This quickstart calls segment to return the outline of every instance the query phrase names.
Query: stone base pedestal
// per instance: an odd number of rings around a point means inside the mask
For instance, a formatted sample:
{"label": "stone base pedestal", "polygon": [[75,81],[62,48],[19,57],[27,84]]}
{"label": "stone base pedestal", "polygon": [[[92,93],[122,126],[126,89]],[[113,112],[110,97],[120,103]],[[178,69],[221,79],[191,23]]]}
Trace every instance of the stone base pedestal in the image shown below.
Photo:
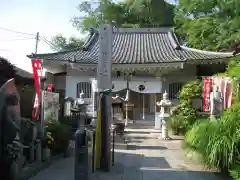
{"label": "stone base pedestal", "polygon": [[165,118],[162,118],[162,131],[161,136],[158,137],[158,139],[167,140],[171,140],[171,139],[168,134],[168,132],[167,121],[163,119]]}
{"label": "stone base pedestal", "polygon": [[43,160],[45,161],[49,161],[51,157],[51,150],[49,148],[45,148],[44,150],[43,148]]}
{"label": "stone base pedestal", "polygon": [[36,160],[37,162],[41,162],[42,158],[42,148],[40,139],[35,140],[37,141],[36,148]]}
{"label": "stone base pedestal", "polygon": [[166,120],[162,120],[162,138],[165,139],[168,137],[168,129]]}

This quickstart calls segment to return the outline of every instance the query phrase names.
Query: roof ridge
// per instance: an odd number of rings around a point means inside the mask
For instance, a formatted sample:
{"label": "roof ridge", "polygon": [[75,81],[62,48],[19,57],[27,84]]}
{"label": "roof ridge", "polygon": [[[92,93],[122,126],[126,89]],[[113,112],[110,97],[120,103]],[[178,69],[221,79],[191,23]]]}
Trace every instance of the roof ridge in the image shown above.
{"label": "roof ridge", "polygon": [[119,28],[113,27],[113,33],[169,33],[167,32],[172,31],[172,28],[171,27],[167,27],[151,28]]}
{"label": "roof ridge", "polygon": [[97,40],[98,36],[99,33],[95,31],[96,32],[92,32],[90,36],[83,45],[82,48],[84,51],[90,50],[88,49],[91,48],[94,43],[96,43],[96,38]]}
{"label": "roof ridge", "polygon": [[170,42],[174,49],[178,50],[182,49],[181,48],[179,41],[178,41],[176,36],[173,30],[171,31],[170,32],[169,30],[168,35]]}
{"label": "roof ridge", "polygon": [[180,46],[183,50],[190,51],[192,51],[205,54],[214,55],[226,55],[233,56],[234,54],[234,52],[217,52],[211,51],[201,50],[193,48],[191,48],[184,46]]}

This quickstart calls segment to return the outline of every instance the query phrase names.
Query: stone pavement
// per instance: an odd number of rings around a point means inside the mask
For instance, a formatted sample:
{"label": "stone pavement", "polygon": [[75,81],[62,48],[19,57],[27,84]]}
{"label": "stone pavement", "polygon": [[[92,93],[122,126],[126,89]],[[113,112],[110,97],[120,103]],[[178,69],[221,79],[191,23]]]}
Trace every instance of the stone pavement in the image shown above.
{"label": "stone pavement", "polygon": [[[182,150],[181,149],[181,138],[177,137],[173,137],[173,140],[167,141],[160,140],[156,138],[159,134],[152,130],[148,129],[128,129],[129,133],[129,139],[128,145],[121,148],[119,145],[115,152],[115,165],[109,173],[98,172],[93,175],[90,180],[161,180],[223,180],[227,179],[214,172],[205,171],[201,166],[186,159]],[[51,166],[30,179],[31,180],[74,180],[73,175],[73,158],[68,158],[63,160],[62,160],[55,163]]]}

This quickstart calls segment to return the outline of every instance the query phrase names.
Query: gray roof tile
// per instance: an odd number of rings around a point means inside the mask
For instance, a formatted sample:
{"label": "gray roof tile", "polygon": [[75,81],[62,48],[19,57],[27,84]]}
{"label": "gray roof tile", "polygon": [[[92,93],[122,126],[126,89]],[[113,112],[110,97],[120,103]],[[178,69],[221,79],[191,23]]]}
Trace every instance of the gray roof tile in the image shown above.
{"label": "gray roof tile", "polygon": [[32,73],[29,72],[17,67],[15,67],[16,73],[18,75],[25,78],[33,79],[33,77]]}
{"label": "gray roof tile", "polygon": [[[120,28],[114,29],[113,38],[113,64],[152,64],[164,62],[181,62],[195,60],[202,60],[221,59],[233,56],[233,53],[222,53],[203,51],[186,47],[180,46],[175,34],[171,28],[149,28],[151,29],[143,28]],[[98,62],[99,44],[99,35],[96,31],[89,39],[85,44],[84,47],[69,51],[56,53],[46,54],[38,54],[29,56],[27,57],[34,58],[43,58],[47,60],[65,60],[69,61],[75,58],[76,62],[87,64],[95,64]]]}

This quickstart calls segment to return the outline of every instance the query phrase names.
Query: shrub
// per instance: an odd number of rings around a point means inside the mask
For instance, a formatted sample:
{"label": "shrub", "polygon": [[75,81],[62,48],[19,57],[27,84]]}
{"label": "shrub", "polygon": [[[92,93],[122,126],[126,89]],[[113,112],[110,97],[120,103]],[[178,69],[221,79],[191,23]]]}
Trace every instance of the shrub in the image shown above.
{"label": "shrub", "polygon": [[56,121],[50,121],[46,123],[46,128],[47,132],[50,132],[53,139],[54,139],[53,143],[49,145],[49,147],[51,150],[53,154],[55,154],[62,153],[66,151],[68,147],[70,138],[71,136],[71,129],[67,126]]}
{"label": "shrub", "polygon": [[[180,104],[176,107],[173,109],[172,114],[170,120],[170,127],[173,131],[174,132],[179,132],[179,130],[184,132],[185,131],[189,130],[196,121],[197,117],[197,111],[192,105],[191,101],[193,98],[197,98],[201,97],[202,91],[202,84],[200,80],[196,80],[184,85],[180,92]],[[178,128],[176,127],[179,126]]]}
{"label": "shrub", "polygon": [[186,133],[185,140],[185,146],[194,150],[201,154],[204,154],[207,146],[212,135],[212,131],[213,133],[216,128],[216,125],[217,121],[211,122],[213,121],[206,120],[201,122],[196,122],[193,126],[191,130]]}
{"label": "shrub", "polygon": [[194,98],[198,98],[202,96],[202,81],[200,80],[197,80],[193,81],[183,86],[180,92],[179,99],[180,97],[180,103],[184,102],[182,101],[188,101],[186,102],[190,103],[190,100]]}
{"label": "shrub", "polygon": [[169,124],[173,134],[175,135],[179,135],[181,131],[184,127],[184,125],[182,119],[183,119],[182,115],[177,115],[173,116],[170,120],[170,123]]}
{"label": "shrub", "polygon": [[240,137],[240,103],[237,103],[223,113],[223,116],[217,121],[204,121],[199,124],[195,124],[191,130],[187,132],[185,139],[185,147],[193,150],[197,152],[201,155],[203,161],[207,167],[211,168],[228,169],[232,167],[236,162],[237,157],[239,157]]}
{"label": "shrub", "polygon": [[[176,130],[177,126],[176,128],[177,123],[179,125],[178,129],[185,130],[186,130],[190,129],[195,122],[197,118],[197,113],[196,109],[193,108],[187,101],[183,102],[179,105],[173,109],[172,114],[170,118],[170,127],[171,129],[174,125]],[[172,130],[174,131],[173,128]],[[172,122],[174,123],[171,123]]]}
{"label": "shrub", "polygon": [[[184,144],[186,149],[190,149],[198,153],[203,161],[207,167],[212,168],[210,167],[218,168],[222,170],[226,170],[230,169],[230,174],[234,180],[240,180],[240,166],[238,163],[240,156],[239,157],[240,141],[240,98],[237,87],[238,87],[236,81],[233,81],[232,85],[234,102],[236,102],[232,107],[224,111],[222,116],[219,120],[215,121],[206,121],[199,123],[194,124],[191,130],[186,133]],[[240,61],[239,57],[235,57],[229,64],[226,72],[218,75],[223,76],[233,77],[240,78]],[[189,95],[189,93],[185,92],[179,96],[186,100],[185,96]]]}
{"label": "shrub", "polygon": [[233,179],[234,180],[240,180],[240,165],[239,164],[235,164],[237,165],[234,165],[230,171],[230,174]]}

